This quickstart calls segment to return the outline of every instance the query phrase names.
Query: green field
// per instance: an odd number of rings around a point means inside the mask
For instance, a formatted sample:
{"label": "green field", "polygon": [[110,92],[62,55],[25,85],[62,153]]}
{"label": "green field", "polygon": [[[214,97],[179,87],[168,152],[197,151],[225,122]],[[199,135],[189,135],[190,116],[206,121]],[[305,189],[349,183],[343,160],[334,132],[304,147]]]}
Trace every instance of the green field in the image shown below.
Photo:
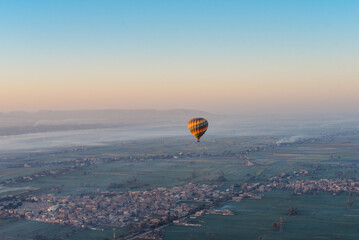
{"label": "green field", "polygon": [[[353,132],[312,141],[276,146],[279,136],[265,136],[207,139],[198,144],[182,139],[156,139],[123,143],[115,143],[105,146],[50,150],[46,152],[27,154],[18,153],[14,159],[2,159],[0,169],[0,180],[29,175],[34,172],[71,166],[73,160],[88,157],[95,157],[99,159],[95,164],[54,176],[41,177],[32,181],[2,186],[8,188],[19,188],[30,187],[36,189],[31,194],[51,193],[61,195],[97,194],[96,190],[121,192],[129,190],[138,190],[152,187],[184,185],[189,182],[212,184],[220,184],[224,188],[231,185],[247,182],[264,182],[270,177],[303,169],[313,173],[308,176],[298,177],[313,179],[327,178],[331,179],[344,178],[359,179],[358,167],[359,153],[359,133]],[[347,195],[333,196],[326,193],[315,196],[294,196],[289,192],[270,192],[261,200],[245,200],[239,203],[230,203],[223,205],[238,213],[234,216],[204,216],[198,219],[204,223],[202,228],[171,226],[164,230],[165,239],[239,239],[257,239],[261,236],[267,239],[359,239],[359,233],[356,229],[359,223],[357,197],[354,197],[354,204],[351,209],[345,209]],[[33,239],[35,234],[47,234],[55,239],[91,239],[100,239],[112,236],[112,228],[102,232],[87,230],[73,233],[74,228],[22,220],[1,219],[0,224],[0,234],[5,232],[16,239],[16,233]],[[281,217],[286,218],[283,232],[272,232],[272,223]],[[286,217],[284,212],[291,206],[297,206],[300,212],[298,216]],[[264,147],[259,151],[253,151],[241,157],[246,150],[256,147]],[[19,190],[14,192],[1,192],[0,196],[11,193],[26,194],[28,192]],[[36,166],[43,162],[43,166],[35,167],[24,167],[24,163]],[[106,161],[113,158],[128,158],[128,160]],[[122,184],[117,188],[109,188],[111,183]],[[247,159],[255,166],[246,166]],[[220,176],[224,176],[225,181],[220,181]]]}
{"label": "green field", "polygon": [[[67,152],[34,154],[25,161],[29,164],[43,160],[47,163],[55,161],[63,161],[64,163],[55,166],[59,168],[68,166],[67,161],[84,157],[95,157],[102,158],[130,156],[140,161],[120,161],[94,164],[86,168],[67,172],[61,175],[42,177],[33,181],[16,184],[9,184],[8,187],[23,187],[28,186],[39,189],[38,193],[58,193],[58,189],[62,189],[60,194],[70,194],[74,195],[86,192],[92,192],[98,189],[102,191],[107,190],[110,183],[122,183],[125,187],[111,190],[122,191],[129,189],[142,189],[150,187],[183,185],[190,181],[194,182],[215,183],[216,179],[223,173],[230,184],[234,184],[247,178],[247,174],[254,175],[260,171],[257,167],[251,168],[243,166],[244,161],[239,159],[235,156],[222,156],[222,152],[238,152],[247,150],[251,146],[261,146],[275,142],[273,137],[249,137],[240,139],[223,139],[209,140],[201,145],[186,141],[170,139],[160,145],[158,140],[127,143],[101,147],[94,147],[76,152]],[[25,175],[36,172],[33,168],[11,168]],[[172,156],[181,152],[191,155],[190,157],[175,159]],[[145,157],[155,158],[150,161],[141,161]],[[15,177],[9,174],[3,178]],[[166,155],[171,156],[166,159]]]}
{"label": "green field", "polygon": [[[99,231],[77,228],[55,224],[44,223],[17,219],[0,219],[0,239],[19,239],[17,240],[26,239],[34,239],[42,237],[46,237],[48,239],[87,239],[91,240],[106,239],[112,239],[113,235],[113,229],[109,227],[105,227],[103,231]],[[116,228],[116,232],[117,236],[125,233],[125,230],[120,228]]]}
{"label": "green field", "polygon": [[45,236],[50,239],[54,239],[63,237],[70,236],[74,230],[74,228],[70,227],[65,227],[60,225],[44,223],[35,222],[31,221],[14,219],[0,219],[0,236],[5,237],[5,239],[29,239],[27,238],[33,239],[37,236]]}
{"label": "green field", "polygon": [[[229,202],[219,208],[229,209],[235,212],[235,216],[229,216],[207,215],[200,217],[196,220],[204,225],[200,227],[170,226],[164,229],[164,239],[176,240],[183,239],[196,239],[200,240],[211,239],[258,239],[260,236],[270,240],[283,239],[358,239],[359,233],[358,224],[359,226],[359,197],[354,198],[355,204],[350,209],[346,209],[346,204],[347,196],[332,196],[328,194],[322,194],[314,196],[309,196],[293,195],[289,192],[285,191],[276,191],[266,193],[264,198],[260,200],[255,200],[247,199],[240,202]],[[283,232],[274,231],[272,227],[272,222],[278,222],[281,217],[284,219]],[[290,207],[297,207],[300,215],[290,216],[285,215]]]}

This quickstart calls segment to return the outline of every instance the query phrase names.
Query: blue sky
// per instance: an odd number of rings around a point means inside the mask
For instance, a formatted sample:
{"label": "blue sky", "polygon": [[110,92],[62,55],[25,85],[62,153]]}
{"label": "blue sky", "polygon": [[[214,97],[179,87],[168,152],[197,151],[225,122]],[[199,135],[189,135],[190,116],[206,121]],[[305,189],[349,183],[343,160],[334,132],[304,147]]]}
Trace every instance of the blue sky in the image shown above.
{"label": "blue sky", "polygon": [[[137,43],[140,48],[163,48],[176,46],[181,49],[203,48],[215,48],[224,44],[228,47],[239,48],[237,40],[254,49],[259,48],[285,47],[296,45],[300,48],[314,47],[318,45],[352,43],[358,39],[359,1],[332,1],[328,0],[292,1],[282,0],[264,1],[208,1],[101,1],[19,1],[0,1],[0,16],[1,38],[4,43],[21,48],[31,47],[40,48],[44,46],[50,47],[55,51],[64,47],[69,50],[83,46],[101,50],[119,48],[118,42],[134,49]],[[101,43],[108,44],[104,47]]]}
{"label": "blue sky", "polygon": [[[2,98],[9,104],[0,106],[5,111],[19,109],[39,110],[45,108],[68,108],[70,104],[49,99],[48,104],[39,105],[40,99],[44,102],[49,92],[64,91],[72,86],[76,95],[80,96],[80,86],[89,81],[93,89],[102,86],[97,108],[115,107],[112,101],[123,101],[114,96],[106,100],[103,96],[110,95],[113,88],[127,89],[128,97],[133,95],[139,101],[128,107],[135,108],[152,108],[191,107],[191,102],[181,101],[185,88],[181,89],[181,82],[199,89],[205,85],[207,93],[193,99],[198,104],[193,107],[217,111],[234,102],[253,102],[250,95],[266,95],[252,89],[264,87],[268,89],[267,84],[285,86],[281,92],[288,90],[288,95],[281,95],[273,103],[287,97],[289,102],[297,103],[313,81],[316,89],[311,96],[311,101],[315,101],[318,95],[325,94],[318,102],[318,107],[325,103],[326,98],[337,88],[335,81],[343,82],[337,101],[339,108],[348,101],[358,101],[357,97],[346,99],[345,95],[352,96],[350,90],[358,77],[359,33],[359,1],[306,0],[216,1],[185,1],[64,1],[2,0],[0,5],[0,81],[5,83],[3,90],[14,95],[23,94],[18,87],[30,89],[27,97],[40,96],[37,102],[16,101],[8,94]],[[140,88],[150,91],[153,85],[156,97],[149,101],[140,100],[135,92]],[[75,108],[86,108],[90,99],[83,97],[73,98]],[[174,87],[181,92],[167,104],[160,103],[161,96],[165,99]],[[245,89],[243,100],[236,98],[236,93],[226,89]],[[299,87],[303,94],[291,99],[290,95]],[[330,87],[322,93],[319,87],[325,85],[327,76]],[[261,105],[268,100],[269,95],[252,104]],[[213,109],[203,103],[218,103]],[[94,93],[91,89],[83,89],[86,95]],[[283,81],[290,81],[291,85],[282,85]],[[304,81],[297,78],[302,73]],[[279,95],[273,88],[272,95]],[[218,90],[217,85],[226,86]],[[119,103],[118,108],[127,107]],[[152,99],[147,94],[145,99]]]}

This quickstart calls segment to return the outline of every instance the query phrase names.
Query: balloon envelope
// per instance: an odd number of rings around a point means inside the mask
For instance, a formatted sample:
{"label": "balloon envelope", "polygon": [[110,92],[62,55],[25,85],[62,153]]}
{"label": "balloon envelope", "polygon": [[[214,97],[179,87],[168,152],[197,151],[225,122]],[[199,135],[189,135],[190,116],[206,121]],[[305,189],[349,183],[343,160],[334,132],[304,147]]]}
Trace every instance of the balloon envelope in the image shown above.
{"label": "balloon envelope", "polygon": [[206,119],[202,118],[192,118],[188,123],[188,127],[192,134],[196,137],[197,141],[198,143],[199,141],[199,140],[204,134],[208,128],[208,122]]}

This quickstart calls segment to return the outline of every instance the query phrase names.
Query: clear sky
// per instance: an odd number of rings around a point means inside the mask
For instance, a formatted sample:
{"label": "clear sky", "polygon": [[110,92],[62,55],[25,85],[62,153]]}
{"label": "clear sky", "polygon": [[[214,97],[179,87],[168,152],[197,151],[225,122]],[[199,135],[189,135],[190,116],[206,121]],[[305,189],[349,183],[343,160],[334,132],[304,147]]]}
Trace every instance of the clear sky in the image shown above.
{"label": "clear sky", "polygon": [[46,109],[99,109],[103,108],[130,109],[158,109],[189,108],[221,113],[255,111],[275,112],[280,111],[359,111],[359,1],[355,0],[192,0],[118,0],[114,1],[70,0],[0,0],[0,112],[20,110],[35,111]]}

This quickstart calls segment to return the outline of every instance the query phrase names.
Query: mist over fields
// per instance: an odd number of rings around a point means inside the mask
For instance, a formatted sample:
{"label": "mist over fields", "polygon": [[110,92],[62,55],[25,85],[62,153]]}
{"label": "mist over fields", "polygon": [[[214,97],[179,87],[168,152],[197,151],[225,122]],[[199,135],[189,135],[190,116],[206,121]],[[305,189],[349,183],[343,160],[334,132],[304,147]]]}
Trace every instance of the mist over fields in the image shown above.
{"label": "mist over fields", "polygon": [[270,135],[278,136],[278,142],[295,141],[303,137],[318,136],[340,131],[358,128],[359,122],[354,118],[307,117],[303,118],[263,117],[247,117],[231,115],[219,115],[196,110],[179,109],[162,111],[152,110],[94,110],[72,111],[43,111],[34,113],[22,112],[0,113],[0,152],[9,152],[22,150],[27,151],[40,151],[49,148],[55,148],[75,146],[100,145],[112,142],[130,141],[143,139],[177,137],[194,140],[187,128],[187,121],[193,117],[206,117],[209,122],[209,128],[203,140],[221,137]]}
{"label": "mist over fields", "polygon": [[213,117],[216,115],[196,110],[188,110],[180,109],[178,110],[168,110],[164,111],[150,110],[91,110],[69,111],[41,111],[32,113],[30,112],[18,112],[0,113],[0,135],[9,135],[34,132],[43,132],[47,131],[90,128],[94,128],[135,125],[139,124],[146,125],[156,123],[176,123],[185,121],[194,116],[201,116],[209,118]]}

